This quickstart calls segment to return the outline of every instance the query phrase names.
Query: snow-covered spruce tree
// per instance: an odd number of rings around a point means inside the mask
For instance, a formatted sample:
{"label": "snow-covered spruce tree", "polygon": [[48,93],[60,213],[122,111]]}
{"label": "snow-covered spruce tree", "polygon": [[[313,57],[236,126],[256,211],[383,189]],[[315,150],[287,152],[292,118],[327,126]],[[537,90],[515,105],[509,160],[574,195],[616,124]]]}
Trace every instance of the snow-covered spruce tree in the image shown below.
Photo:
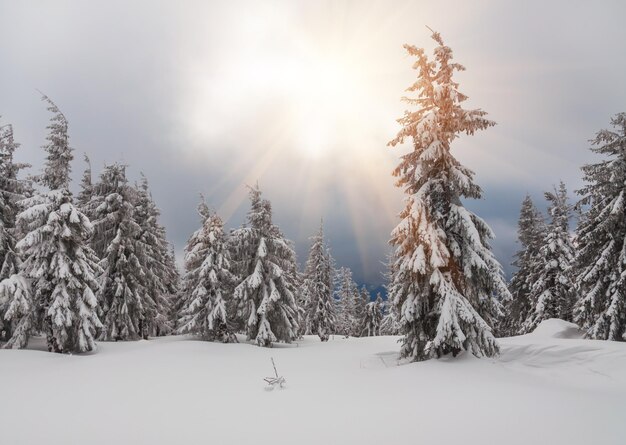
{"label": "snow-covered spruce tree", "polygon": [[[93,231],[90,220],[75,207],[69,187],[70,163],[73,157],[69,144],[67,119],[50,99],[44,96],[49,111],[53,112],[46,144],[43,148],[47,153],[44,171],[37,179],[40,184],[49,190],[35,193],[32,197],[20,201],[20,206],[24,209],[17,217],[17,225],[25,236],[16,244],[22,259],[15,288],[15,299],[10,305],[6,317],[11,319],[17,325],[12,338],[7,344],[11,347],[23,347],[27,344],[29,332],[34,328],[46,334],[48,349],[55,352],[83,352],[95,349],[95,330],[101,326],[97,313],[97,301],[94,292],[98,287],[94,274],[98,272],[97,258],[87,243]],[[24,287],[16,284],[30,281],[31,296],[27,295]]]}
{"label": "snow-covered spruce tree", "polygon": [[[14,140],[13,127],[9,124],[0,127],[0,282],[9,279],[17,274],[19,263],[19,259],[15,247],[16,243],[15,222],[19,209],[17,203],[31,192],[29,182],[18,178],[19,171],[30,165],[14,162],[14,152],[20,145]],[[12,282],[7,281],[5,290],[0,285],[0,342],[4,342],[10,339],[12,335],[11,323],[6,321],[4,317],[9,303],[17,290],[15,286],[24,285],[24,283]]]}
{"label": "snow-covered spruce tree", "polygon": [[261,192],[257,186],[250,189],[251,208],[247,216],[247,227],[243,227],[232,232],[234,247],[234,259],[241,282],[236,286],[233,296],[237,301],[237,315],[244,321],[248,340],[254,339],[259,346],[268,346],[277,341],[291,342],[298,335],[298,307],[294,296],[295,284],[295,253],[292,245],[272,222],[271,202],[261,198]]}
{"label": "snow-covered spruce tree", "polygon": [[551,218],[544,235],[537,259],[538,263],[538,273],[531,288],[529,299],[532,305],[531,310],[523,324],[520,333],[532,332],[541,321],[551,318],[560,318],[568,321],[572,321],[572,308],[574,300],[574,284],[572,278],[572,264],[574,256],[574,251],[569,232],[569,220],[571,213],[571,208],[567,200],[567,193],[564,183],[560,182],[559,188],[544,195],[549,203],[548,213]]}
{"label": "snow-covered spruce tree", "polygon": [[154,302],[154,306],[145,307],[145,312],[142,318],[141,329],[142,337],[165,335],[171,332],[173,328],[170,322],[170,316],[172,300],[177,291],[178,285],[177,281],[178,277],[175,264],[170,254],[171,246],[167,240],[165,228],[159,223],[160,212],[152,198],[146,177],[142,174],[141,182],[136,188],[135,219],[140,228],[137,246],[137,256],[145,271],[144,284],[147,293]]}
{"label": "snow-covered spruce tree", "polygon": [[460,107],[467,97],[458,91],[458,85],[453,79],[453,73],[465,68],[452,61],[452,50],[444,44],[439,33],[433,32],[432,37],[437,44],[432,62],[421,48],[405,44],[406,51],[417,59],[413,66],[418,72],[418,80],[407,90],[416,94],[416,98],[404,98],[405,102],[415,107],[398,120],[403,128],[389,144],[393,147],[411,138],[414,149],[405,155],[392,174],[398,178],[397,185],[407,193],[406,206],[400,215],[401,221],[392,233],[391,243],[395,248],[393,274],[390,285],[390,298],[400,314],[404,337],[401,355],[412,360],[421,360],[466,350],[477,356],[492,356],[499,351],[491,327],[501,314],[501,300],[510,298],[500,265],[492,253],[488,241],[494,234],[484,221],[463,207],[462,198],[480,198],[481,190],[473,181],[473,172],[462,165],[451,153],[451,143],[463,133],[470,135],[495,124],[485,118],[486,113],[480,109],[470,110]]}
{"label": "snow-covered spruce tree", "polygon": [[521,333],[522,325],[534,309],[534,303],[531,299],[532,287],[537,280],[543,266],[540,259],[540,250],[546,230],[546,225],[542,215],[535,206],[530,196],[526,195],[522,203],[518,225],[518,240],[521,249],[516,253],[513,264],[517,269],[512,278],[509,287],[512,297],[505,309],[506,314],[500,326],[500,330],[503,335],[515,335]]}
{"label": "snow-covered spruce tree", "polygon": [[314,334],[319,336],[321,341],[327,341],[330,334],[334,332],[335,326],[335,311],[333,297],[333,272],[332,261],[329,250],[324,240],[323,224],[320,224],[320,228],[317,234],[311,238],[312,242],[305,268],[303,280],[302,291],[306,296],[305,309],[305,321],[307,328],[307,334]]}
{"label": "snow-covered spruce tree", "polygon": [[352,271],[346,267],[342,267],[335,272],[335,287],[336,325],[336,333],[346,336],[352,335],[353,329],[356,324],[354,318],[355,308],[355,304],[359,295],[357,286],[352,277]]}
{"label": "snow-covered spruce tree", "polygon": [[227,241],[221,218],[215,213],[211,213],[203,200],[197,209],[201,217],[202,226],[190,238],[185,250],[185,273],[183,280],[181,292],[185,297],[185,302],[180,312],[179,333],[190,333],[198,335],[205,339],[213,341],[232,342],[237,340],[231,327],[228,301],[231,297],[236,278],[232,271]]}
{"label": "snow-covered spruce tree", "polygon": [[582,196],[581,204],[588,207],[577,230],[578,251],[575,259],[576,287],[580,296],[574,311],[575,321],[585,330],[587,338],[620,341],[626,340],[626,113],[620,113],[611,119],[612,130],[600,130],[592,142],[592,151],[606,157],[601,162],[583,166],[584,179],[587,185],[577,192]]}
{"label": "snow-covered spruce tree", "polygon": [[398,335],[401,331],[400,318],[395,307],[391,303],[389,300],[385,300],[382,305],[383,317],[381,321],[380,331],[380,335]]}
{"label": "snow-covered spruce tree", "polygon": [[382,311],[383,309],[383,301],[379,292],[375,301],[366,304],[363,322],[363,330],[360,336],[376,336],[381,335],[381,327],[383,315]]}
{"label": "snow-covered spruce tree", "polygon": [[367,306],[371,301],[371,296],[365,285],[363,285],[360,290],[355,296],[355,301],[353,307],[354,312],[353,315],[353,320],[352,335],[357,337],[362,335],[365,326],[364,321],[366,316]]}
{"label": "snow-covered spruce tree", "polygon": [[[386,262],[387,267],[383,275],[386,281],[387,299],[384,300],[383,307],[383,318],[381,322],[381,335],[397,335],[401,333],[400,315],[397,307],[390,301],[389,296],[393,293],[391,291],[393,283],[391,278],[393,277],[396,263],[394,254],[391,251],[388,255]],[[399,286],[403,283],[397,283]]]}
{"label": "snow-covered spruce tree", "polygon": [[103,271],[99,278],[100,288],[98,296],[101,306],[103,327],[100,336],[104,340],[131,340],[140,338],[145,315],[153,312],[156,305],[144,286],[146,273],[138,257],[138,240],[142,229],[135,219],[136,190],[128,183],[125,171],[127,166],[116,163],[105,167],[99,178],[99,182],[94,185],[93,198],[89,207],[93,208],[96,233],[92,241],[93,248],[101,257],[100,265]]}

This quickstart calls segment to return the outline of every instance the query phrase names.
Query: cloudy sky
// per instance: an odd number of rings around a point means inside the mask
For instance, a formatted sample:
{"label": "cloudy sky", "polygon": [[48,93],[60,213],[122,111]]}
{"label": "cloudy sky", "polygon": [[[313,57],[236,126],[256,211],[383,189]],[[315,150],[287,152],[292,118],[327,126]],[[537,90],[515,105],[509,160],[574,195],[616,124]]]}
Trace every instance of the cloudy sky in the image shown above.
{"label": "cloudy sky", "polygon": [[489,222],[497,235],[493,248],[508,272],[514,250],[517,212],[526,191],[543,207],[542,192],[563,178],[571,190],[581,186],[579,165],[592,160],[587,141],[626,105],[626,28],[623,24],[626,8],[624,1],[479,1],[238,1],[27,1],[0,0],[0,123],[13,123],[17,139],[23,144],[18,157],[39,169],[48,116],[35,88],[47,93],[70,120],[71,141],[77,152],[73,176],[81,177],[83,152],[88,153],[97,172],[105,162],[125,161],[134,179],[143,171],[148,177],[169,234],[179,253],[198,222],[195,209],[201,191],[232,227],[242,224],[247,208],[246,184],[258,183],[274,206],[275,220],[296,244],[300,262],[304,262],[309,238],[323,217],[337,263],[353,268],[357,281],[375,286],[382,282],[381,273],[389,236],[403,201],[390,174],[404,148],[385,147],[399,129],[395,121],[405,109],[399,99],[415,75],[401,44],[410,43],[433,50],[426,25],[439,31],[467,71],[458,76],[462,91],[471,97],[467,106],[484,108],[498,125],[471,138],[458,139],[452,149],[458,158],[476,172],[476,180],[484,189],[484,200],[465,203]]}

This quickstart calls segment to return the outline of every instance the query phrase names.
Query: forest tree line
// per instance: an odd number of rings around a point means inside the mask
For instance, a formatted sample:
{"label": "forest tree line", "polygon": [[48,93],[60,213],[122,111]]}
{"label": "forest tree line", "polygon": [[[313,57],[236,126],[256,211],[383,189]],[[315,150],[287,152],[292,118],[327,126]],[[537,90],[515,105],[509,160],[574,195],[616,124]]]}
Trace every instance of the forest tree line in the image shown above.
{"label": "forest tree line", "polygon": [[[313,237],[303,272],[299,270],[293,244],[273,221],[272,207],[257,185],[249,189],[250,206],[244,226],[226,231],[223,220],[202,198],[198,207],[199,228],[191,235],[184,250],[184,269],[180,275],[145,176],[136,185],[127,180],[125,164],[109,164],[94,181],[88,161],[76,198],[70,191],[71,159],[67,119],[51,100],[44,96],[52,115],[45,149],[46,159],[42,174],[24,179],[20,172],[29,166],[13,162],[17,147],[11,125],[2,126],[0,137],[0,330],[6,348],[24,348],[33,334],[45,335],[50,352],[93,351],[96,340],[131,340],[169,334],[194,334],[208,340],[230,342],[240,333],[261,346],[293,341],[310,333],[325,341],[333,334],[348,336],[402,334],[401,356],[415,361],[467,351],[477,356],[494,356],[499,350],[496,336],[530,333],[545,319],[558,318],[577,323],[591,339],[626,341],[626,113],[617,114],[611,121],[612,129],[598,131],[591,149],[604,159],[581,167],[586,185],[577,192],[581,200],[570,205],[564,183],[545,194],[549,210],[546,219],[527,195],[522,203],[518,229],[520,248],[515,257],[516,272],[508,283],[489,243],[495,236],[485,221],[464,207],[463,201],[483,196],[472,172],[451,154],[452,142],[463,134],[470,136],[495,125],[481,109],[463,109],[466,98],[452,75],[465,67],[453,61],[452,52],[437,32],[431,34],[436,46],[432,58],[421,48],[405,44],[418,76],[403,99],[411,108],[398,120],[401,128],[390,147],[410,142],[414,149],[403,156],[393,174],[406,197],[399,224],[391,233],[386,302],[357,287],[348,268],[336,268],[322,226]],[[580,220],[573,233],[569,227],[574,211]]]}

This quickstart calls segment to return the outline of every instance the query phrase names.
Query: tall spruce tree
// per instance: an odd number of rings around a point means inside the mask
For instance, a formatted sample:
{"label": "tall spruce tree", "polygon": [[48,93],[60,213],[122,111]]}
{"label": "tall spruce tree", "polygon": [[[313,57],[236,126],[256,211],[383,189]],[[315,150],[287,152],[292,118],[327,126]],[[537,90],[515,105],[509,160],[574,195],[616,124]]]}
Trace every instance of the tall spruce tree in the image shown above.
{"label": "tall spruce tree", "polygon": [[[14,152],[21,145],[15,142],[12,124],[0,126],[0,282],[8,279],[17,274],[19,265],[19,258],[15,248],[16,242],[16,216],[19,212],[18,201],[25,198],[30,192],[30,186],[28,182],[18,177],[20,171],[30,165],[14,162]],[[8,341],[12,335],[12,324],[4,319],[8,308],[9,301],[18,289],[14,287],[20,283],[11,283],[7,282],[7,287],[3,291],[0,285],[0,343]]]}
{"label": "tall spruce tree", "polygon": [[577,192],[582,196],[581,204],[588,207],[577,230],[578,250],[575,262],[576,273],[575,282],[580,296],[575,307],[575,321],[585,330],[587,338],[620,341],[626,340],[626,113],[619,113],[611,119],[612,130],[605,129],[598,132],[592,143],[591,151],[605,157],[602,161],[583,166],[584,179],[587,185]]}
{"label": "tall spruce tree", "polygon": [[137,191],[129,184],[126,175],[126,166],[117,163],[105,166],[98,183],[94,185],[93,198],[89,206],[93,211],[96,234],[92,241],[93,248],[101,257],[100,265],[103,271],[99,278],[101,286],[98,295],[102,312],[101,317],[104,326],[100,335],[103,340],[131,340],[140,338],[146,322],[145,315],[153,313],[156,304],[146,289],[145,280],[146,273],[139,257],[138,241],[142,229],[135,219],[135,207]]}
{"label": "tall spruce tree", "polygon": [[261,198],[261,192],[258,186],[250,189],[251,208],[247,216],[247,226],[233,231],[234,258],[241,281],[236,287],[233,295],[238,304],[237,315],[244,321],[248,339],[254,339],[259,346],[268,346],[277,341],[290,342],[298,336],[298,316],[299,310],[294,295],[295,285],[295,253],[292,245],[272,222],[271,202]]}
{"label": "tall spruce tree", "polygon": [[364,329],[365,328],[364,321],[367,315],[367,306],[371,301],[371,296],[365,285],[363,285],[360,290],[360,292],[355,295],[354,312],[353,317],[354,323],[353,322],[352,336],[361,336]]}
{"label": "tall spruce tree", "polygon": [[395,307],[389,300],[385,300],[382,305],[383,317],[381,321],[380,331],[380,335],[396,335],[400,334],[401,330],[400,318]]}
{"label": "tall spruce tree", "polygon": [[140,229],[138,236],[137,251],[137,256],[144,269],[144,284],[147,293],[154,302],[153,306],[145,307],[145,312],[143,316],[142,337],[164,335],[170,333],[173,328],[170,322],[172,296],[176,294],[178,285],[177,281],[178,277],[175,264],[170,254],[171,246],[167,240],[165,228],[159,223],[160,212],[153,199],[149,189],[147,178],[142,174],[141,182],[136,188],[135,218]]}
{"label": "tall spruce tree", "polygon": [[198,208],[202,226],[190,238],[185,249],[185,271],[181,292],[185,300],[180,312],[180,319],[178,332],[196,334],[205,339],[213,341],[231,342],[236,341],[232,328],[230,308],[229,302],[237,278],[232,271],[228,241],[224,232],[222,219],[215,213],[210,212],[203,199]]}
{"label": "tall spruce tree", "polygon": [[336,332],[347,337],[353,335],[353,331],[356,324],[354,316],[355,312],[355,304],[359,296],[359,292],[357,286],[352,277],[352,271],[347,267],[340,267],[335,274],[335,302],[337,318],[336,325]]}
{"label": "tall spruce tree", "polygon": [[319,336],[321,341],[327,341],[330,334],[334,332],[335,326],[335,311],[333,297],[333,275],[332,258],[324,240],[323,225],[321,223],[318,233],[312,237],[312,242],[305,268],[303,280],[302,293],[306,295],[305,308],[305,321],[307,328],[307,334],[314,334]]}
{"label": "tall spruce tree", "polygon": [[[97,258],[87,243],[94,231],[89,219],[73,205],[73,198],[69,189],[72,153],[69,143],[67,119],[48,97],[44,96],[48,109],[53,115],[44,149],[47,153],[44,171],[37,179],[44,189],[19,202],[23,210],[17,217],[17,225],[25,236],[16,244],[23,260],[20,264],[18,278],[8,286],[15,292],[6,315],[17,325],[8,346],[13,347],[25,347],[32,329],[37,329],[46,335],[48,350],[56,352],[83,352],[95,349],[95,330],[101,326],[97,313],[97,301],[94,292],[98,287],[94,274],[98,272]],[[24,283],[30,283],[30,294]]]}
{"label": "tall spruce tree", "polygon": [[501,325],[501,332],[505,335],[515,335],[522,332],[522,325],[534,309],[532,298],[532,287],[537,280],[543,266],[540,260],[540,251],[546,231],[546,225],[542,215],[535,206],[530,196],[526,195],[522,203],[518,225],[518,240],[521,249],[516,253],[513,265],[518,269],[513,275],[509,286],[512,298],[506,308],[506,314]]}
{"label": "tall spruce tree", "polygon": [[545,196],[549,203],[548,213],[551,219],[546,229],[538,255],[539,271],[532,284],[529,299],[532,305],[531,310],[521,328],[521,333],[532,332],[541,321],[551,318],[560,318],[568,321],[572,321],[572,308],[574,300],[572,272],[571,268],[574,255],[574,251],[569,232],[569,221],[571,214],[571,208],[567,200],[567,191],[563,182],[552,192],[547,192]]}
{"label": "tall spruce tree", "polygon": [[363,323],[362,321],[363,328],[361,336],[376,336],[381,335],[381,327],[383,315],[383,301],[379,292],[375,301],[367,303],[365,307]]}
{"label": "tall spruce tree", "polygon": [[414,108],[398,120],[403,128],[389,144],[392,148],[408,139],[412,140],[413,150],[405,155],[393,173],[398,179],[397,184],[407,195],[405,208],[400,215],[401,221],[392,233],[391,244],[396,248],[390,298],[400,314],[404,336],[401,355],[412,360],[421,360],[466,350],[477,356],[493,356],[499,350],[491,328],[501,314],[500,299],[510,298],[500,265],[490,250],[489,241],[494,234],[484,221],[463,207],[462,198],[481,198],[481,189],[473,181],[473,172],[462,165],[451,153],[451,143],[463,133],[470,135],[494,125],[481,109],[467,110],[460,105],[468,98],[458,90],[458,84],[453,79],[454,72],[464,70],[463,66],[452,61],[452,50],[444,44],[439,33],[433,31],[432,38],[437,44],[431,61],[422,49],[405,44],[408,54],[417,58],[413,66],[418,72],[418,80],[407,89],[417,97],[403,99]]}

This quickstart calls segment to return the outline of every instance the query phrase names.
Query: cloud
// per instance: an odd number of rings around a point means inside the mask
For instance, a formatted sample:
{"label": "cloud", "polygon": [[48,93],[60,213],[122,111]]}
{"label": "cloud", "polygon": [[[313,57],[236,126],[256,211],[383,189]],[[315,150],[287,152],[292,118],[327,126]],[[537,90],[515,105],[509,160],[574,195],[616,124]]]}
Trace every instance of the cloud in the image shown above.
{"label": "cloud", "polygon": [[[620,87],[626,72],[626,30],[621,23],[626,7],[622,2],[585,3],[567,2],[387,2],[227,1],[203,2],[0,2],[0,61],[0,89],[2,122],[12,122],[22,146],[19,156],[39,168],[44,157],[41,151],[48,116],[34,89],[39,88],[54,99],[69,118],[72,146],[90,155],[95,169],[105,161],[125,160],[135,178],[141,170],[148,176],[171,239],[179,251],[198,223],[194,208],[201,190],[234,228],[244,220],[247,204],[245,185],[258,181],[274,207],[276,220],[297,245],[300,262],[304,261],[310,236],[323,216],[338,263],[352,267],[359,282],[380,284],[389,233],[403,204],[390,173],[403,149],[385,147],[398,129],[395,119],[405,110],[399,98],[416,76],[401,46],[405,42],[433,48],[425,24],[439,30],[467,71],[459,74],[462,91],[471,96],[467,106],[484,108],[499,125],[471,138],[464,137],[454,143],[454,154],[474,172],[485,193],[484,200],[466,203],[495,228],[494,250],[508,272],[515,245],[515,225],[522,196],[529,191],[541,205],[541,191],[564,179],[571,190],[581,185],[579,165],[592,159],[587,142],[626,102],[626,90]],[[74,176],[79,177],[82,165],[76,160]]]}

